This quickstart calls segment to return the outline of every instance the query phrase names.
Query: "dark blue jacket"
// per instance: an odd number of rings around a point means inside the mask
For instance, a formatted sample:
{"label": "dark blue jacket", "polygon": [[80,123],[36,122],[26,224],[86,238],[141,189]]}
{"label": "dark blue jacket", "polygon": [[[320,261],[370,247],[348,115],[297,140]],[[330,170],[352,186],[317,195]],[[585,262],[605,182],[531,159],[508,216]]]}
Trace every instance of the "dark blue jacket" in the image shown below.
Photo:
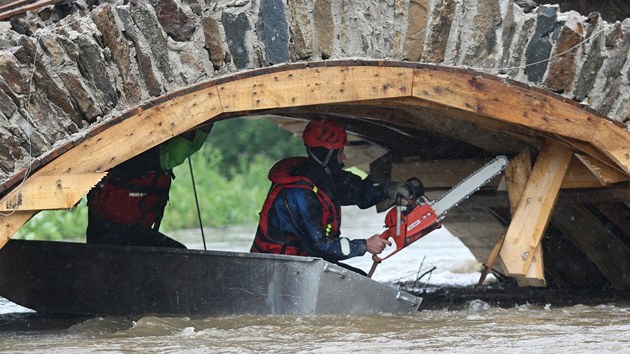
{"label": "dark blue jacket", "polygon": [[[301,163],[294,166],[288,173],[292,176],[304,177],[313,184],[304,182],[298,187],[294,186],[284,186],[271,201],[266,217],[261,217],[261,222],[267,220],[266,235],[262,231],[260,225],[252,248],[252,252],[261,252],[299,254],[319,257],[332,262],[363,255],[366,251],[366,240],[351,240],[341,237],[338,230],[341,224],[341,205],[356,205],[363,209],[368,208],[387,198],[383,190],[383,186],[368,179],[362,179],[356,175],[338,168],[332,170],[330,175],[318,164],[310,159],[303,159]],[[296,247],[302,252],[283,252],[277,247],[269,247],[275,243]],[[330,212],[316,193],[323,193],[332,202],[328,209],[334,208],[334,212]],[[336,219],[324,223],[325,214],[336,215]],[[278,183],[271,188],[278,188]]]}

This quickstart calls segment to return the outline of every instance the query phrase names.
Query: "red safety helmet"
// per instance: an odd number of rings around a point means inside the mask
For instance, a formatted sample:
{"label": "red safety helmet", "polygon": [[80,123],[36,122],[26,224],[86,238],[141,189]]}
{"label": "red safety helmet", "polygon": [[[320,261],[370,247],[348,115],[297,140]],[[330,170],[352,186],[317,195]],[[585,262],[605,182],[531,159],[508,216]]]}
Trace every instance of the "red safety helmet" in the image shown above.
{"label": "red safety helmet", "polygon": [[342,149],[347,143],[347,136],[345,130],[337,123],[332,121],[319,119],[315,119],[310,122],[303,131],[302,139],[307,147],[323,147],[330,150]]}

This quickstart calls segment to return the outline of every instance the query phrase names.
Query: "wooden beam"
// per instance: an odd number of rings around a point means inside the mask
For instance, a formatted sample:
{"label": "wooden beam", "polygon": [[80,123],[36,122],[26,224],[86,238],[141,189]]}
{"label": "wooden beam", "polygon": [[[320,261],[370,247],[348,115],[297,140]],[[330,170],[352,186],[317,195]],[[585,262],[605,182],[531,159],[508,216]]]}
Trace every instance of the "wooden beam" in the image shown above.
{"label": "wooden beam", "polygon": [[36,10],[42,7],[56,4],[61,3],[66,0],[40,0],[36,1],[30,0],[25,1],[16,1],[7,5],[0,7],[0,21],[8,19],[13,16],[15,16],[29,11]]}
{"label": "wooden beam", "polygon": [[509,163],[505,170],[505,181],[506,179],[508,197],[510,204],[510,211],[512,215],[514,215],[523,193],[532,170],[531,154],[528,147],[526,148]]}
{"label": "wooden beam", "polygon": [[21,7],[28,4],[35,2],[37,0],[16,0],[7,3],[3,5],[0,5],[0,13],[3,13],[9,10],[11,10],[15,8]]}
{"label": "wooden beam", "polygon": [[539,154],[524,191],[506,234],[506,239],[500,253],[501,258],[509,275],[524,277],[528,274],[530,266],[534,257],[556,201],[559,190],[573,153],[569,148],[549,140]]}
{"label": "wooden beam", "polygon": [[[516,211],[526,187],[529,178],[532,170],[531,154],[529,149],[524,149],[507,167],[505,172],[507,187],[508,197],[510,201],[510,211],[513,216]],[[544,265],[542,248],[540,244],[536,248],[535,253],[528,271],[525,277],[517,277],[517,283],[521,286],[531,286],[544,287],[546,284],[544,273]],[[496,252],[495,257],[499,254],[500,248],[505,240],[506,230],[499,241],[500,245]]]}
{"label": "wooden beam", "polygon": [[[403,181],[415,176],[420,178],[426,188],[451,188],[489,161],[489,159],[467,159],[445,160],[434,160],[426,161],[413,158],[405,158],[400,162],[392,162],[390,180]],[[501,176],[497,176],[484,187],[497,187]]]}
{"label": "wooden beam", "polygon": [[[505,171],[505,177],[511,213],[513,216],[520,202],[532,169],[530,150],[526,148],[510,162]],[[527,273],[524,277],[517,277],[517,281],[520,286],[546,286],[544,275],[544,267],[542,250],[540,244],[536,249],[532,262]],[[493,267],[495,261],[504,243],[507,232],[505,229],[497,240],[485,264],[478,284],[482,285],[488,273]]]}
{"label": "wooden beam", "polygon": [[561,185],[561,189],[573,189],[596,188],[600,188],[605,187],[590,169],[589,169],[574,155],[570,163]]}
{"label": "wooden beam", "polygon": [[37,176],[29,180],[29,183],[19,187],[7,195],[0,207],[0,212],[8,212],[18,210],[69,209],[76,205],[87,192],[98,183],[106,173],[101,172],[99,173],[92,173],[64,175]]}
{"label": "wooden beam", "polygon": [[594,158],[583,154],[576,154],[576,158],[593,174],[601,184],[605,186],[617,183],[626,182],[630,180],[630,176],[624,173],[618,169],[605,164]]}
{"label": "wooden beam", "polygon": [[[482,159],[427,160],[423,160],[415,157],[405,157],[399,162],[389,161],[391,164],[391,179],[401,181],[413,176],[417,176],[421,178],[426,188],[449,188],[460,182],[460,181],[485,163],[486,161]],[[604,186],[593,174],[587,167],[576,158],[573,158],[562,181],[561,189],[569,189],[600,188]],[[514,178],[525,178],[525,181],[514,181],[514,183],[525,183],[528,175],[528,171],[519,172],[515,171]],[[498,187],[500,179],[497,177],[486,185],[486,187]],[[523,168],[521,163],[517,164],[512,163],[513,168]],[[518,188],[512,188],[514,192]]]}
{"label": "wooden beam", "polygon": [[575,105],[559,99],[554,99],[549,95],[522,87],[513,85],[480,75],[473,75],[466,73],[449,73],[445,71],[424,69],[416,69],[414,75],[413,96],[421,99],[459,109],[472,112],[498,120],[520,125],[537,131],[555,134],[563,137],[591,143],[611,159],[630,176],[630,134],[624,129]]}
{"label": "wooden beam", "polygon": [[[403,105],[398,103],[405,99],[396,99],[394,100],[387,100],[365,101],[342,104],[302,107],[287,110],[282,112],[301,114],[306,108],[310,111],[342,114],[365,120],[369,120],[377,124],[387,124],[388,128],[401,127],[406,131],[429,131],[453,138],[481,148],[492,153],[503,154],[512,152],[517,153],[522,149],[524,144],[521,140],[512,138],[506,131],[506,124],[499,130],[491,130],[452,115],[452,110],[446,113],[433,110],[429,110],[409,102]],[[418,99],[413,101],[417,103]]]}
{"label": "wooden beam", "polygon": [[626,130],[619,127],[610,121],[599,119],[596,121],[598,123],[591,143],[599,148],[604,154],[617,163],[618,166],[622,168],[627,175],[630,175],[630,133]]}
{"label": "wooden beam", "polygon": [[590,141],[597,126],[598,119],[593,119],[589,113],[583,109],[554,99],[548,95],[521,87],[510,85],[491,78],[486,78],[482,75],[458,74],[448,73],[444,71],[424,70],[416,70],[414,74],[414,87],[413,96],[479,114],[537,130],[569,137],[584,141]]}
{"label": "wooden beam", "polygon": [[594,205],[609,221],[613,223],[618,230],[626,236],[624,237],[630,238],[630,204],[626,203],[598,203]]}
{"label": "wooden beam", "polygon": [[552,223],[560,230],[573,241],[596,266],[600,271],[617,290],[626,290],[630,289],[630,254],[630,249],[620,240],[612,234],[589,212],[584,207],[578,206],[568,207],[562,206],[558,206],[553,216]]}
{"label": "wooden beam", "polygon": [[219,85],[218,89],[222,104],[225,112],[236,112],[246,110],[256,110],[302,106],[326,103],[327,104],[366,100],[405,97],[410,96],[412,88],[413,70],[409,68],[365,66],[337,66],[339,67],[311,68],[266,74],[229,82]]}
{"label": "wooden beam", "polygon": [[0,249],[7,243],[17,230],[23,226],[27,222],[35,215],[36,215],[38,211],[14,211],[6,213],[0,214],[0,220],[3,222],[0,226]]}
{"label": "wooden beam", "polygon": [[[403,105],[411,109],[422,109],[429,115],[435,114],[438,116],[446,115],[459,121],[467,122],[482,129],[491,131],[497,134],[505,134],[519,141],[535,146],[541,145],[543,140],[538,132],[513,124],[491,118],[469,110],[463,110],[456,107],[452,107],[444,104],[411,97],[409,98],[398,98],[389,100],[386,102],[373,102],[370,104],[389,106],[393,104],[399,105]],[[436,123],[440,123],[439,119],[435,119]]]}

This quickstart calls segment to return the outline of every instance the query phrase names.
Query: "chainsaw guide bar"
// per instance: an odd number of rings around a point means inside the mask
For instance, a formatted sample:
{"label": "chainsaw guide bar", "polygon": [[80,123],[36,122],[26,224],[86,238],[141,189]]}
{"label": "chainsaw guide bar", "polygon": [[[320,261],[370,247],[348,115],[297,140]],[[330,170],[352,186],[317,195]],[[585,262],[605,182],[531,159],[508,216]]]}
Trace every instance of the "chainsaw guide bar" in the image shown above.
{"label": "chainsaw guide bar", "polygon": [[443,219],[448,211],[477,191],[506,168],[508,161],[507,157],[501,155],[486,164],[463,180],[445,194],[438,200],[433,202],[431,205],[433,209],[437,214],[439,221]]}

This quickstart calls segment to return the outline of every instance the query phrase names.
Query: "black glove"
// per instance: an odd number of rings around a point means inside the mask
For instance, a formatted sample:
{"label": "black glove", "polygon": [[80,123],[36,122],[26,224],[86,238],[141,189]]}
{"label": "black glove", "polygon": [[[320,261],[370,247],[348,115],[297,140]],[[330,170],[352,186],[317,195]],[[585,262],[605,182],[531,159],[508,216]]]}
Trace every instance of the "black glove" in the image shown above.
{"label": "black glove", "polygon": [[396,203],[402,205],[406,205],[408,200],[413,196],[413,187],[410,183],[394,182],[393,181],[385,184],[384,189],[385,192],[388,197],[395,200]]}
{"label": "black glove", "polygon": [[424,186],[420,179],[416,177],[412,177],[405,182],[413,187],[413,197],[415,198],[419,198],[419,197],[424,195],[425,193]]}

